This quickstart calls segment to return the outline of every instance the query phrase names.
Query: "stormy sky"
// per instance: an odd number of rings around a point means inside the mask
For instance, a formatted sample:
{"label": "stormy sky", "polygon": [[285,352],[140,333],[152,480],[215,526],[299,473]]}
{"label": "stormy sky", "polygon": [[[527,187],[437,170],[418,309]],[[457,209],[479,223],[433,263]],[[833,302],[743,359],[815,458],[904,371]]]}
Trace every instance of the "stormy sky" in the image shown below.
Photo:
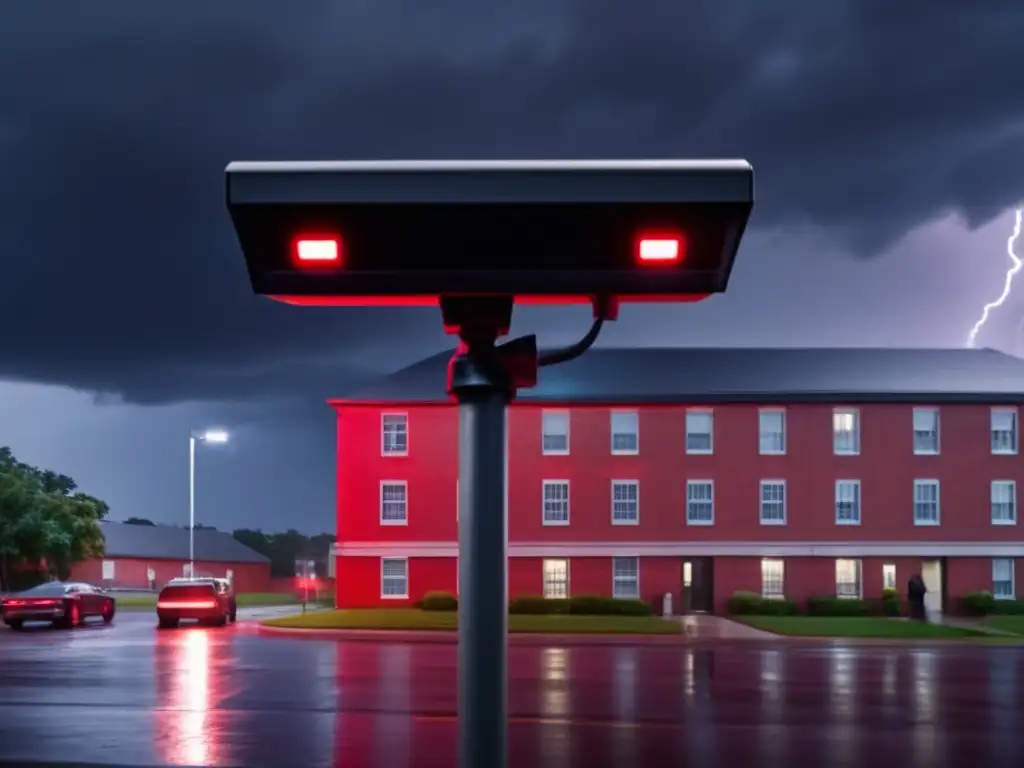
{"label": "stormy sky", "polygon": [[[214,425],[232,429],[232,443],[200,450],[196,512],[201,522],[227,528],[334,530],[333,423],[325,398],[447,347],[436,313],[429,310],[299,309],[253,297],[223,204],[223,167],[231,160],[427,158],[744,157],[756,167],[758,203],[728,294],[696,306],[626,307],[601,344],[961,346],[982,305],[1001,292],[1014,205],[1024,198],[1024,101],[1018,95],[1024,63],[1024,5],[1013,0],[905,2],[875,0],[680,2],[676,0],[522,0],[516,3],[394,0],[232,0],[161,3],[38,0],[4,4],[0,14],[0,436],[22,459],[69,473],[87,490],[109,500],[114,518],[141,516],[168,523],[187,523],[188,431]],[[587,329],[586,310],[518,310],[516,330],[538,331],[544,344],[569,342]],[[981,344],[1021,353],[1024,297],[1012,297],[978,339]]]}

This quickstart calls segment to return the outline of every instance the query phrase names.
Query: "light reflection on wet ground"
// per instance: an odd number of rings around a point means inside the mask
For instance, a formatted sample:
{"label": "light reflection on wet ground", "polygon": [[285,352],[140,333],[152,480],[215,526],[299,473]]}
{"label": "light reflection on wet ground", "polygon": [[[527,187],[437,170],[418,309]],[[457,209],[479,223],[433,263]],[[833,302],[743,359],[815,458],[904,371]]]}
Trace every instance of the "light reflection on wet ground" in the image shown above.
{"label": "light reflection on wet ground", "polygon": [[[575,766],[827,765],[832,766],[1018,766],[1024,764],[1024,692],[1020,689],[1024,650],[1010,647],[914,648],[870,646],[850,648],[734,643],[717,648],[550,648],[513,646],[509,652],[510,765]],[[156,632],[148,615],[121,615],[114,626],[63,632],[0,633],[0,758],[152,765],[423,766],[455,765],[456,654],[453,646],[317,642],[261,637],[245,626]]]}

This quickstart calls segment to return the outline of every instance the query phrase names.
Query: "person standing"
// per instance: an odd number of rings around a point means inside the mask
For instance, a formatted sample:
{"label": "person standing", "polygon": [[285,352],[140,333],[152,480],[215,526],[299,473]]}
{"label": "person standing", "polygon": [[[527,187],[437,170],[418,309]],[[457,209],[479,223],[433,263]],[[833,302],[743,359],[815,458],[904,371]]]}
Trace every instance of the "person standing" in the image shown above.
{"label": "person standing", "polygon": [[908,582],[907,596],[909,611],[909,616],[912,620],[925,621],[926,615],[924,602],[927,589],[921,576],[915,573],[910,578]]}

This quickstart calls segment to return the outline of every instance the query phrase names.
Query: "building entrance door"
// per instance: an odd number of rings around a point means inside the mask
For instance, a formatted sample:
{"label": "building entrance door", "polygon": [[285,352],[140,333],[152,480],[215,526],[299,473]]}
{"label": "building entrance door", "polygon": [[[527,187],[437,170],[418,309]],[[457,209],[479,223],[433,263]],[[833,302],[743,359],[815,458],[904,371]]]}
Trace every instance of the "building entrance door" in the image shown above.
{"label": "building entrance door", "polygon": [[923,561],[921,575],[927,590],[924,603],[927,617],[931,621],[940,621],[942,616],[944,599],[944,589],[943,564],[940,559]]}
{"label": "building entrance door", "polygon": [[682,610],[686,613],[709,613],[713,611],[713,558],[709,557],[684,558],[682,565],[682,593],[683,601]]}

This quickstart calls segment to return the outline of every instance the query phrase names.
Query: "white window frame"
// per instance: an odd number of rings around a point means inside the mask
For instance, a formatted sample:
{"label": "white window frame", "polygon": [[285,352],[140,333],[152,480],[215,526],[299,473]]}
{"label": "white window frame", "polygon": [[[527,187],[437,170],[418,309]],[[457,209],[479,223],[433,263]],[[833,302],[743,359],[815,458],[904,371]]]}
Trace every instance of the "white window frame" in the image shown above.
{"label": "white window frame", "polygon": [[[863,596],[863,565],[861,559],[857,558],[837,558],[835,561],[835,571],[834,575],[835,581],[835,591],[837,598],[844,599],[861,599]],[[856,576],[856,580],[855,585],[856,589],[855,593],[843,593],[840,589],[840,563],[853,563]]]}
{"label": "white window frame", "polygon": [[[635,479],[614,479],[611,481],[610,500],[610,512],[612,525],[621,526],[634,526],[639,524],[639,480]],[[625,504],[629,504],[630,500],[616,500],[616,491],[619,486],[627,488],[631,487],[634,489],[635,501],[633,502],[635,507],[635,513],[632,519],[626,519],[616,518],[615,511],[616,503]]]}
{"label": "white window frame", "polygon": [[[547,526],[569,526],[571,519],[571,485],[569,479],[544,479],[542,482],[542,496],[541,501],[542,521],[542,525]],[[548,520],[547,511],[546,505],[548,500],[547,493],[547,488],[557,486],[564,486],[566,490],[565,506],[566,512],[566,520]]]}
{"label": "white window frame", "polygon": [[[715,515],[715,496],[714,481],[711,479],[692,479],[687,481],[686,492],[686,524],[693,526],[710,526],[714,525]],[[711,514],[709,520],[695,519],[691,517],[691,505],[690,488],[697,486],[706,486],[710,488],[711,495],[710,502]],[[706,503],[702,498],[699,503]]]}
{"label": "white window frame", "polygon": [[107,581],[115,579],[116,569],[116,562],[112,559],[103,559],[101,563],[101,579]]}
{"label": "white window frame", "polygon": [[[616,599],[640,599],[640,561],[639,557],[617,557],[612,557],[612,597]],[[635,576],[631,577],[620,576],[617,571],[616,566],[629,560],[635,571]],[[631,585],[633,588],[630,594],[624,594],[620,593],[619,588],[622,584]]]}
{"label": "white window frame", "polygon": [[[913,504],[913,521],[915,526],[921,526],[926,527],[933,526],[937,526],[941,524],[941,489],[939,480],[932,478],[919,478],[914,479]],[[927,487],[935,487],[935,520],[919,519],[918,512],[918,489]],[[919,502],[922,504],[931,502]]]}
{"label": "white window frame", "polygon": [[[1003,526],[1012,526],[1017,524],[1017,492],[1016,481],[1005,479],[1003,480],[992,480],[990,483],[990,516],[992,525]],[[1007,503],[1002,501],[997,502],[995,497],[997,487],[1009,488],[1009,494],[1010,518],[996,518],[996,507],[997,503],[1001,505]]]}
{"label": "white window frame", "polygon": [[[760,455],[785,455],[787,451],[787,413],[785,408],[761,408],[758,412],[758,447]],[[765,447],[765,435],[769,434],[772,438],[777,433],[767,433],[764,424],[765,419],[770,416],[779,417],[781,422],[778,438],[781,443],[781,448]]]}
{"label": "white window frame", "polygon": [[[685,419],[685,453],[691,455],[712,455],[714,452],[714,433],[715,417],[713,409],[707,408],[691,408],[686,410]],[[705,416],[709,419],[708,445],[708,449],[691,449],[689,442],[689,438],[691,434],[696,435],[704,433],[699,432],[691,432],[690,421],[690,416]]]}
{"label": "white window frame", "polygon": [[[407,413],[399,412],[382,412],[381,417],[381,457],[401,457],[408,456],[409,452],[409,419]],[[401,419],[401,424],[404,428],[405,442],[405,446],[404,450],[390,450],[388,444],[387,438],[388,432],[387,428],[389,419]]]}
{"label": "white window frame", "polygon": [[[774,526],[783,525],[787,525],[787,508],[788,494],[785,479],[762,479],[759,484],[759,521],[761,525]],[[769,519],[765,517],[766,503],[774,506],[780,503],[774,500],[766,502],[765,497],[765,489],[772,486],[781,487],[782,491],[781,508],[782,515],[781,519]]]}
{"label": "white window frame", "polygon": [[[1017,455],[1019,450],[1019,438],[1020,424],[1018,408],[1014,407],[993,407],[990,411],[990,449],[992,455]],[[1003,415],[1009,413],[1012,417],[1011,441],[1012,445],[1008,448],[1000,446],[998,448],[995,443],[995,436],[997,432],[995,422],[998,415]],[[1005,430],[999,430],[1000,433]]]}
{"label": "white window frame", "polygon": [[[542,596],[546,599],[567,599],[571,594],[570,588],[571,582],[571,564],[569,558],[542,558]],[[548,594],[548,588],[549,580],[547,576],[546,567],[548,563],[565,563],[564,595],[558,594]]]}
{"label": "white window frame", "polygon": [[[610,415],[610,439],[611,443],[610,448],[612,455],[639,455],[639,412],[636,410],[613,410]],[[635,443],[635,449],[628,449],[616,448],[615,439],[617,435],[631,435],[633,436]],[[632,432],[621,429],[621,424],[617,430],[616,417],[632,419]]]}
{"label": "white window frame", "polygon": [[[763,558],[761,561],[761,594],[763,599],[785,599],[785,561],[780,558]],[[769,566],[773,567],[778,566],[779,575],[779,579],[769,578]],[[781,588],[778,593],[769,591],[768,586],[777,582]]]}
{"label": "white window frame", "polygon": [[882,586],[883,590],[888,589],[897,589],[897,575],[896,564],[891,563],[887,563],[882,565]]}
{"label": "white window frame", "polygon": [[[571,446],[571,417],[569,409],[543,409],[541,412],[541,440],[542,454],[552,456],[569,455]],[[550,417],[555,417],[564,418],[565,428],[564,434],[565,440],[565,449],[549,449],[545,443],[546,436],[559,436],[560,432],[547,432],[548,425],[547,420]]]}
{"label": "white window frame", "polygon": [[[995,599],[1000,600],[1014,600],[1016,592],[1015,585],[1015,558],[993,558],[991,567],[992,571],[992,594]],[[1009,593],[998,593],[996,587],[996,572],[997,564],[1009,564]]]}
{"label": "white window frame", "polygon": [[[409,561],[407,557],[380,557],[380,596],[382,600],[401,600],[409,598]],[[385,592],[385,563],[399,562],[402,563],[404,572],[403,579],[405,588],[403,594],[391,594]],[[386,578],[394,580],[399,577],[391,576]]]}
{"label": "white window frame", "polygon": [[[861,455],[861,416],[860,409],[847,407],[833,408],[832,417],[833,455],[852,456]],[[839,445],[839,434],[845,434],[846,430],[837,430],[838,419],[844,416],[853,416],[853,447],[849,448]]]}
{"label": "white window frame", "polygon": [[[941,425],[940,408],[931,406],[913,407],[911,416],[912,450],[914,455],[939,455],[941,451]],[[919,447],[917,442],[918,434],[918,415],[930,415],[933,419],[933,425],[928,432],[934,435],[934,447]]]}
{"label": "white window frame", "polygon": [[[863,504],[862,485],[859,479],[840,478],[835,480],[834,487],[834,521],[837,526],[856,526],[861,525],[863,514]],[[847,486],[854,489],[855,502],[856,508],[856,519],[848,519],[840,517],[840,503],[850,503],[845,497],[841,497],[840,488]]]}
{"label": "white window frame", "polygon": [[[379,482],[379,521],[381,526],[404,526],[408,525],[409,515],[409,503],[408,482],[403,480],[386,479]],[[404,501],[403,502],[403,517],[401,520],[395,519],[385,519],[384,513],[385,505],[385,487],[399,487],[403,488]],[[388,503],[396,503],[393,500]]]}

